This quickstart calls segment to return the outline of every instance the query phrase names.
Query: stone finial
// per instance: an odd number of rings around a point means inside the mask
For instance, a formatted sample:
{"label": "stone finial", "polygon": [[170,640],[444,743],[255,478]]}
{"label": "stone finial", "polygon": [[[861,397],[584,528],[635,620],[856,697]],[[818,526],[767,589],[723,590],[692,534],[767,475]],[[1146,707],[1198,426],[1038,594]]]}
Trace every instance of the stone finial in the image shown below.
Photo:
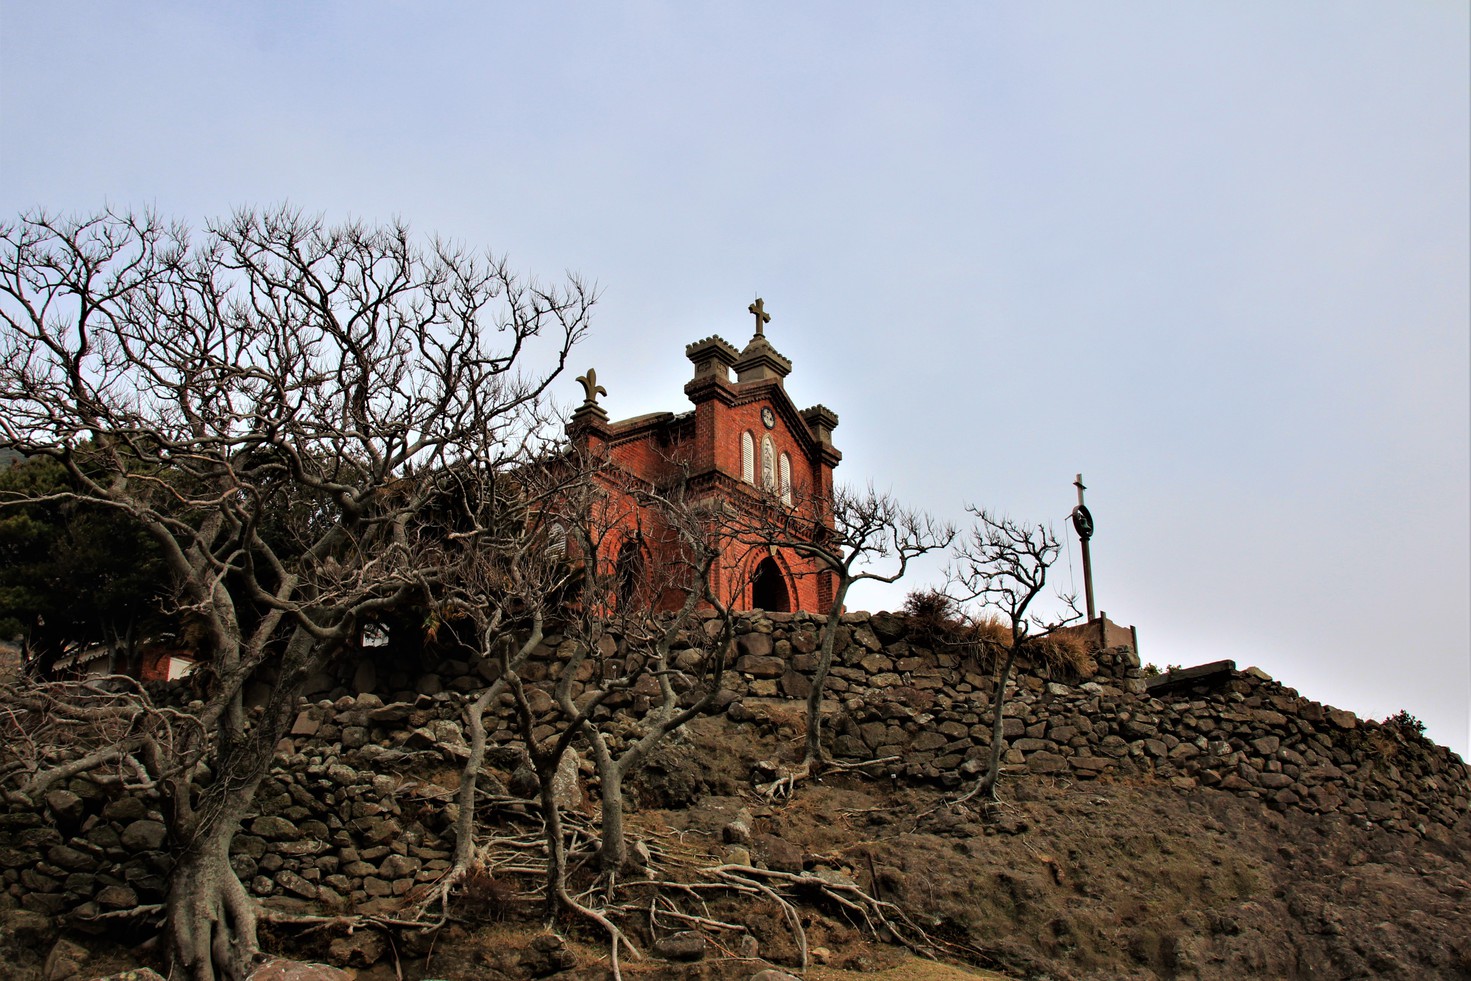
{"label": "stone finial", "polygon": [[589,368],[586,374],[575,379],[584,387],[585,400],[573,413],[567,427],[569,434],[577,434],[589,436],[604,432],[608,419],[608,413],[596,402],[599,395],[607,396],[607,390],[598,384],[596,370]]}
{"label": "stone finial", "polygon": [[702,340],[686,345],[686,355],[695,365],[695,380],[701,380],[712,377],[724,382],[729,381],[729,367],[739,358],[739,353],[734,346],[717,335],[713,335]]}
{"label": "stone finial", "polygon": [[838,426],[838,415],[824,405],[818,404],[801,411],[800,415],[806,423],[815,440],[820,444],[831,446],[832,431]]}
{"label": "stone finial", "polygon": [[585,394],[584,405],[597,405],[597,395],[607,396],[607,389],[597,383],[597,375],[595,369],[590,368],[585,375],[579,377],[575,380],[583,386]]}

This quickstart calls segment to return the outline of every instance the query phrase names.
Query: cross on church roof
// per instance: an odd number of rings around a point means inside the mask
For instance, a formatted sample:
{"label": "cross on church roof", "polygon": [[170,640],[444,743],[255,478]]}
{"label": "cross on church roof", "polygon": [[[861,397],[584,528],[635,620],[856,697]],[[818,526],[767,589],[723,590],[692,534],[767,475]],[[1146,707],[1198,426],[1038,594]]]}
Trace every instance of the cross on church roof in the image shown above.
{"label": "cross on church roof", "polygon": [[771,316],[764,311],[764,300],[758,297],[748,308],[748,312],[752,313],[755,317],[756,325],[756,336],[764,336],[764,324],[770,322]]}

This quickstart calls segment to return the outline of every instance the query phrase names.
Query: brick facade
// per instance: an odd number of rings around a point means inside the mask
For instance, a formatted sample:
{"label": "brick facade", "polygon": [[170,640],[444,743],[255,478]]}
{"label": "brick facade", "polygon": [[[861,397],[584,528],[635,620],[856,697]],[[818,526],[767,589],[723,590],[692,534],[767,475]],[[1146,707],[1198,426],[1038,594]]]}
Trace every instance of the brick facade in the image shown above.
{"label": "brick facade", "polygon": [[[784,379],[792,368],[759,331],[741,352],[717,335],[688,345],[686,351],[695,373],[684,389],[693,407],[679,414],[664,411],[610,423],[589,385],[589,398],[569,422],[568,435],[579,449],[605,457],[625,476],[661,490],[682,482],[696,496],[719,496],[738,509],[754,509],[774,497],[789,505],[796,519],[810,523],[815,535],[832,526],[826,503],[832,497],[832,472],[842,458],[830,441],[838,416],[820,404],[800,411],[785,392]],[[791,548],[747,544],[728,536],[711,579],[715,592],[740,610],[761,608],[784,612],[824,610],[831,601],[831,576]],[[640,527],[639,532],[651,553],[644,561],[658,563],[669,536],[662,529]],[[609,536],[599,559],[613,563],[638,518],[624,516],[625,534]],[[657,605],[668,606],[675,600],[666,596]],[[629,501],[625,511],[630,516],[636,510]]]}

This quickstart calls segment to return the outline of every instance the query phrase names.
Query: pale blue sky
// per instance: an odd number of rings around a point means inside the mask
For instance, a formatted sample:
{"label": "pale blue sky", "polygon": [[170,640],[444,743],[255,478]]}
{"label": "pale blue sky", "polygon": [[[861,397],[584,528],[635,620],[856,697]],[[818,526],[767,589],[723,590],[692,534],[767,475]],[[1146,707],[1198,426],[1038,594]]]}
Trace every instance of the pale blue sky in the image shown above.
{"label": "pale blue sky", "polygon": [[[148,206],[194,223],[241,205],[289,202],[334,217],[391,218],[492,248],[546,277],[572,268],[604,287],[594,335],[575,360],[597,369],[614,416],[683,407],[684,344],[715,332],[743,345],[753,295],[766,298],[773,344],[796,363],[787,387],[800,406],[821,402],[839,412],[840,478],[877,484],[916,506],[959,520],[968,501],[1063,526],[1077,470],[1091,487],[1099,606],[1139,628],[1144,658],[1164,665],[1233,657],[1329,703],[1377,718],[1405,707],[1464,755],[1471,743],[1471,361],[1470,16],[1465,2],[892,4],[96,3],[0,1],[0,211]],[[896,605],[903,591],[859,597],[862,606]]]}

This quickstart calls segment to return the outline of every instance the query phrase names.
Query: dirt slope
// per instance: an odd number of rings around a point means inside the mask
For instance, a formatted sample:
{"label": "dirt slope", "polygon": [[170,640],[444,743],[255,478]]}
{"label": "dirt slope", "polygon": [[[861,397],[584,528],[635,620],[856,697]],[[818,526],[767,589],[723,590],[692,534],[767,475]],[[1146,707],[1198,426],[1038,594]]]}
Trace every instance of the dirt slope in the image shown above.
{"label": "dirt slope", "polygon": [[[1182,791],[1162,783],[1096,781],[1079,784],[1028,776],[1006,781],[1000,806],[955,805],[938,793],[847,774],[804,785],[790,802],[752,808],[757,857],[765,834],[797,846],[808,869],[836,868],[910,911],[935,936],[978,949],[974,962],[1023,976],[1094,978],[1471,978],[1471,821],[1464,821],[1450,845],[1386,832],[1340,818],[1278,813],[1250,800],[1207,789]],[[643,783],[651,805],[682,794],[705,795],[693,808],[644,811],[642,821],[700,835],[714,854],[722,848],[712,826],[745,802],[726,777],[745,761],[777,749],[771,741],[752,745],[719,720],[703,720],[688,745],[664,757]]]}

